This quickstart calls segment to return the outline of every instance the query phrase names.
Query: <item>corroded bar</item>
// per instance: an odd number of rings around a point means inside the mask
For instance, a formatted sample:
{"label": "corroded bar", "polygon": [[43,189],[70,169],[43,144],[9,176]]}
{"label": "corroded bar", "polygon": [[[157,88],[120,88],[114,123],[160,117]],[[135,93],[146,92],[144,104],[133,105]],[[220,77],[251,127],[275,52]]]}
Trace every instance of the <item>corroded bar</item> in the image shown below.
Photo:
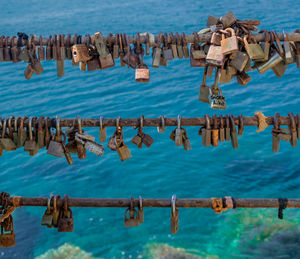
{"label": "corroded bar", "polygon": [[[130,198],[68,198],[68,206],[73,207],[129,207],[131,202]],[[236,206],[236,208],[278,208],[279,206],[278,199],[254,199],[234,198]],[[192,199],[176,199],[176,207],[189,208],[211,208],[211,199],[207,198],[194,198]],[[19,197],[19,204],[22,208],[22,206],[47,206],[48,198],[40,197]],[[171,207],[171,199],[143,199],[143,207]],[[287,208],[300,208],[300,199],[288,199]],[[57,202],[57,207],[62,207],[65,199],[61,198]],[[135,207],[139,206],[139,199],[134,199],[133,203]],[[13,197],[9,197],[9,205],[13,205],[12,204]]]}

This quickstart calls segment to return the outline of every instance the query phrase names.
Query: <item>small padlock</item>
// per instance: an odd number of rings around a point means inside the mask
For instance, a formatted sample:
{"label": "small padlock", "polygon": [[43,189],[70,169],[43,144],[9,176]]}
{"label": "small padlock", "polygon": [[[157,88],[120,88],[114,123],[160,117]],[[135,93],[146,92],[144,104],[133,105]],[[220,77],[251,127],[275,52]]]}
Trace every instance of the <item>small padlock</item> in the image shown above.
{"label": "small padlock", "polygon": [[42,218],[41,225],[46,226],[50,228],[52,227],[53,216],[50,205],[51,203],[52,197],[54,196],[50,196],[48,199],[47,206],[47,208]]}
{"label": "small padlock", "polygon": [[243,72],[241,72],[237,74],[237,80],[238,84],[243,85],[241,86],[245,86],[247,85],[250,80],[251,82],[251,78],[247,73]]}
{"label": "small padlock", "polygon": [[72,216],[72,212],[70,208],[68,208],[68,195],[65,195],[64,198],[64,204],[63,209],[60,210],[60,214],[57,227],[58,227],[58,232],[73,232],[74,226],[74,221]]}
{"label": "small padlock", "polygon": [[256,43],[253,43],[249,44],[247,40],[248,36],[246,35],[245,34],[244,39],[243,38],[244,42],[245,48],[251,60],[260,60],[264,59],[265,54],[264,53],[260,45]]}
{"label": "small padlock", "polygon": [[4,55],[4,61],[10,61],[12,60],[11,55],[11,49],[9,48],[9,44],[10,38],[8,35],[5,39],[5,43],[4,52],[3,51]]}
{"label": "small padlock", "polygon": [[15,42],[16,36],[13,36],[11,40],[11,55],[13,63],[17,63],[21,61],[19,58],[20,50],[20,48],[15,45]]}
{"label": "small padlock", "polygon": [[177,127],[175,131],[175,145],[178,146],[182,146],[183,142],[183,131],[181,127],[181,117],[182,116],[178,115],[177,120]]}
{"label": "small padlock", "polygon": [[8,248],[6,247],[11,247],[15,246],[15,234],[13,230],[8,233],[4,233],[4,229],[2,225],[1,226],[0,244],[0,247],[3,247]]}
{"label": "small padlock", "polygon": [[229,61],[230,66],[234,67],[236,69],[241,72],[242,70],[243,72],[248,62],[249,58],[249,57],[246,53],[239,51],[238,51],[234,53],[230,56],[230,63]]}
{"label": "small padlock", "polygon": [[42,148],[45,146],[45,131],[43,127],[44,117],[42,116],[40,116],[38,120],[38,140],[37,140],[39,148],[41,149]]}
{"label": "small padlock", "polygon": [[172,54],[174,58],[174,59],[178,58],[178,55],[176,43],[176,39],[173,34],[172,32],[169,34],[171,39],[171,44]]}
{"label": "small padlock", "polygon": [[209,66],[205,66],[203,77],[203,80],[199,90],[199,101],[201,101],[205,103],[209,103],[209,90],[210,90],[209,86],[206,85],[206,78],[208,67]]}
{"label": "small padlock", "polygon": [[256,66],[259,73],[265,73],[268,69],[272,68],[277,65],[281,62],[283,62],[283,60],[281,56],[280,56],[278,52],[275,52],[269,60],[265,62],[261,63]]}
{"label": "small padlock", "polygon": [[52,225],[53,227],[57,227],[58,225],[59,216],[60,212],[59,214],[60,211],[57,208],[57,200],[61,197],[58,195],[54,196],[53,197],[53,203],[52,218]]}
{"label": "small padlock", "polygon": [[224,122],[223,117],[224,116],[220,115],[220,121],[219,134],[219,138],[220,142],[224,142],[225,140],[225,135]]}
{"label": "small padlock", "polygon": [[283,76],[286,70],[287,66],[288,65],[283,62],[285,61],[282,61],[280,62],[274,66],[273,65],[272,69],[277,78],[279,78]]}
{"label": "small padlock", "polygon": [[0,139],[0,144],[3,149],[4,150],[8,151],[12,151],[16,150],[16,146],[12,139],[8,136],[7,137],[6,129],[7,121],[6,117],[5,117],[2,124],[2,135]]}
{"label": "small padlock", "polygon": [[236,22],[237,20],[233,13],[231,11],[224,16],[220,18],[220,22],[222,23],[224,28],[226,28],[230,26]]}
{"label": "small padlock", "polygon": [[144,222],[144,217],[143,204],[143,200],[141,196],[139,196],[139,201],[138,214],[139,222],[142,223]]}
{"label": "small padlock", "polygon": [[89,55],[89,54],[87,46],[84,44],[76,44],[72,46],[72,54],[73,60],[75,63],[80,62],[80,61],[85,63],[93,57]]}
{"label": "small padlock", "polygon": [[171,202],[171,232],[172,234],[176,234],[178,230],[179,224],[179,210],[176,206],[176,195],[172,195]]}
{"label": "small padlock", "polygon": [[150,71],[147,66],[146,64],[142,64],[144,65],[140,65],[137,69],[136,67],[135,74],[135,80],[138,82],[149,82],[150,78]]}
{"label": "small padlock", "polygon": [[0,61],[4,61],[4,50],[3,45],[5,36],[3,34],[0,38]]}
{"label": "small padlock", "polygon": [[52,36],[50,35],[47,41],[46,52],[46,59],[47,61],[52,60],[52,49],[51,42]]}
{"label": "small padlock", "polygon": [[104,152],[104,147],[100,144],[97,143],[93,141],[85,141],[84,146],[85,149],[91,152],[100,157],[103,156]]}
{"label": "small padlock", "polygon": [[187,132],[184,128],[183,131],[183,146],[185,151],[188,151],[192,149],[190,139],[188,137]]}
{"label": "small padlock", "polygon": [[29,80],[32,76],[35,71],[34,70],[32,64],[28,64],[28,65],[24,71],[24,74],[25,78]]}
{"label": "small padlock", "polygon": [[290,123],[289,127],[291,136],[291,138],[290,142],[292,147],[296,147],[297,145],[297,136],[296,121],[294,116],[292,112],[291,112],[287,115],[289,115]]}
{"label": "small padlock", "polygon": [[106,128],[103,124],[103,118],[104,117],[100,116],[99,121],[100,126],[99,127],[99,141],[101,142],[105,142],[106,138]]}
{"label": "small padlock", "polygon": [[209,147],[211,144],[211,128],[210,119],[208,115],[206,115],[208,114],[204,115],[205,121],[205,128],[202,129],[202,144],[207,147]]}
{"label": "small padlock", "polygon": [[213,129],[211,130],[212,132],[211,136],[211,140],[212,146],[218,146],[219,136],[219,131],[217,122],[217,118],[216,115],[213,115],[212,119],[213,121]]}
{"label": "small padlock", "polygon": [[[48,147],[47,154],[62,158],[64,153],[62,137],[61,135],[60,122],[59,116],[56,116],[56,133],[54,134],[53,135]],[[64,141],[65,143],[65,138]]]}
{"label": "small padlock", "polygon": [[23,117],[22,119],[21,117],[20,123],[18,129],[18,134],[17,143],[16,147],[19,148],[23,146],[24,146],[25,140],[26,142],[27,135],[26,130],[24,128],[24,121],[26,118],[27,117]]}
{"label": "small padlock", "polygon": [[284,54],[284,60],[285,64],[289,64],[294,63],[294,58],[292,54],[292,51],[290,43],[287,39],[287,36],[284,30],[283,32],[284,40],[283,44]]}
{"label": "small padlock", "polygon": [[29,120],[27,128],[28,130],[29,137],[25,142],[24,147],[24,151],[28,151],[31,157],[32,156],[33,156],[38,152],[39,148],[39,147],[36,142],[33,136],[32,127],[32,123],[33,117],[30,117]]}
{"label": "small padlock", "polygon": [[[125,213],[125,217],[124,221],[125,223],[125,227],[134,227],[139,226],[140,222],[139,218],[138,213],[135,209],[133,203],[134,201],[132,197],[130,199],[130,207],[126,209]],[[128,215],[128,211],[129,213],[129,218]]]}
{"label": "small padlock", "polygon": [[90,71],[94,71],[100,69],[100,62],[98,57],[94,56],[93,58],[88,61],[87,61],[86,65],[87,63],[87,70]]}
{"label": "small padlock", "polygon": [[177,48],[178,58],[181,59],[182,59],[184,55],[183,52],[183,48],[182,37],[177,33],[179,32],[176,32],[176,36]]}
{"label": "small padlock", "polygon": [[231,138],[230,133],[230,124],[229,117],[226,113],[225,119],[226,123],[225,134],[225,139],[226,141],[230,141]]}
{"label": "small padlock", "polygon": [[182,45],[183,50],[183,54],[184,58],[188,58],[189,56],[189,51],[187,43],[184,32],[182,32],[182,37],[181,35],[182,41],[183,47]]}
{"label": "small padlock", "polygon": [[234,149],[238,149],[239,145],[238,147],[238,142],[237,131],[236,131],[234,119],[232,113],[229,117],[230,123],[230,133],[232,146]]}
{"label": "small padlock", "polygon": [[[77,147],[78,158],[81,159],[85,159],[86,157],[86,151],[83,144],[80,142],[76,141]],[[77,116],[78,132],[80,134],[84,133],[82,132],[81,121],[80,116]]]}
{"label": "small padlock", "polygon": [[45,51],[43,46],[42,37],[41,35],[39,38],[39,44],[38,53],[38,57],[40,61],[44,61],[45,59]]}
{"label": "small padlock", "polygon": [[71,40],[71,34],[68,34],[66,40],[66,46],[65,44],[66,48],[66,58],[70,60],[71,58],[72,60],[72,55]]}

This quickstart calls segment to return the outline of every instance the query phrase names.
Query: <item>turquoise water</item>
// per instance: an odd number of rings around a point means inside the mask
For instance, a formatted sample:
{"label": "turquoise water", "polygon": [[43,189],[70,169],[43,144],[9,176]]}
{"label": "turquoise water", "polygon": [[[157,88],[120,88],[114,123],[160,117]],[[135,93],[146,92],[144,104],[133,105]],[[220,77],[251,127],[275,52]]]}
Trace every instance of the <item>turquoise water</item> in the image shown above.
{"label": "turquoise water", "polygon": [[[125,138],[134,158],[122,163],[116,154],[107,150],[101,159],[89,153],[86,160],[74,159],[74,166],[68,166],[65,160],[47,156],[45,149],[32,158],[21,150],[4,154],[1,158],[0,187],[12,195],[33,196],[47,196],[51,193],[63,195],[67,193],[71,197],[122,197],[169,198],[175,193],[179,198],[235,196],[248,198],[261,197],[277,198],[281,197],[300,198],[299,158],[300,147],[293,148],[287,143],[282,143],[279,153],[271,153],[271,127],[258,134],[255,127],[245,127],[244,136],[239,137],[240,150],[233,150],[229,142],[221,144],[215,148],[203,148],[195,127],[187,127],[193,150],[188,153],[177,147],[169,140],[170,128],[163,134],[158,134],[154,128],[144,130],[156,140],[150,149],[138,149],[129,141],[137,132],[128,128],[124,130]],[[57,233],[56,229],[45,229],[39,224],[45,208],[26,208],[17,209],[15,216],[16,248],[0,249],[0,258],[33,258],[67,243],[74,245],[98,258],[148,258],[158,257],[154,251],[162,244],[184,248],[188,252],[202,256],[213,255],[223,258],[277,258],[299,258],[299,211],[291,209],[285,211],[285,221],[276,219],[277,210],[234,210],[216,216],[211,209],[180,209],[180,224],[178,235],[170,235],[170,209],[145,208],[145,223],[137,228],[125,229],[123,220],[124,209],[113,208],[85,209],[73,209],[75,225],[74,233]],[[174,117],[180,114],[185,117],[213,114],[207,105],[197,100],[203,70],[189,67],[189,60],[173,60],[167,68],[151,69],[151,83],[139,84],[134,81],[134,70],[120,67],[119,61],[114,68],[103,71],[84,72],[71,65],[71,61],[65,61],[65,76],[57,79],[55,62],[43,62],[44,73],[27,81],[23,74],[25,63],[0,63],[1,94],[0,99],[1,116],[21,115],[74,117],[78,115],[89,118],[108,117],[138,117],[143,114],[147,117],[169,116]],[[208,15],[220,16],[232,10],[239,19],[256,18],[262,20],[260,28],[291,31],[299,27],[300,15],[300,1],[241,1],[237,2],[227,1],[115,1],[27,1],[1,2],[1,34],[14,35],[20,31],[42,35],[65,33],[92,34],[100,29],[103,34],[121,32],[127,33],[168,31],[192,33],[204,27]],[[227,97],[228,113],[252,116],[258,109],[270,116],[277,112],[286,116],[288,112],[299,113],[300,76],[295,64],[287,68],[286,75],[278,80],[271,70],[261,76],[258,72],[251,72],[252,81],[245,87],[233,82],[223,87],[223,94]],[[98,129],[88,129],[87,132],[97,136]],[[151,64],[148,56],[144,61]],[[110,127],[108,135],[114,132]]]}

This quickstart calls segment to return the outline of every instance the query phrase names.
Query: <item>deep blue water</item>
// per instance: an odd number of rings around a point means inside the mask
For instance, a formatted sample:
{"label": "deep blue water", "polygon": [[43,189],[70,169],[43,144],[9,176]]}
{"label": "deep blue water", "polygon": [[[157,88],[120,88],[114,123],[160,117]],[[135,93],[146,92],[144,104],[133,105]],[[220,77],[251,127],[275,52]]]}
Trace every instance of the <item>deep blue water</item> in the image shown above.
{"label": "deep blue water", "polygon": [[[232,196],[249,198],[253,197],[282,197],[299,198],[300,147],[293,148],[287,143],[282,143],[279,153],[271,153],[271,127],[260,133],[256,133],[256,127],[245,127],[244,136],[239,137],[240,149],[233,150],[229,141],[214,148],[203,148],[195,127],[187,127],[193,150],[186,153],[169,140],[170,128],[163,134],[158,134],[155,128],[144,130],[156,140],[151,148],[138,149],[129,141],[137,132],[132,129],[124,129],[125,138],[134,158],[122,163],[116,154],[108,150],[101,159],[89,153],[86,160],[75,159],[73,166],[68,166],[64,159],[57,159],[47,155],[45,149],[33,158],[21,150],[4,154],[1,158],[0,187],[12,195],[47,197],[50,193],[62,195],[66,193],[71,197],[122,197],[169,198],[175,193],[179,198]],[[118,258],[156,257],[150,254],[154,244],[168,244],[202,256],[215,255],[221,258],[274,258],[284,255],[288,258],[299,258],[299,211],[291,209],[285,211],[285,221],[277,220],[277,210],[236,210],[217,215],[210,209],[180,209],[180,224],[178,235],[170,235],[170,209],[145,209],[145,223],[137,228],[125,229],[123,220],[124,209],[111,208],[91,209],[73,209],[75,225],[74,233],[57,233],[56,229],[45,229],[39,224],[45,208],[19,208],[15,214],[16,248],[0,249],[0,258],[33,258],[68,242],[90,253],[95,257]],[[134,70],[120,67],[119,61],[115,67],[104,71],[84,72],[71,65],[71,61],[65,61],[65,76],[57,79],[55,62],[43,62],[45,73],[26,81],[23,74],[25,64],[0,63],[1,92],[0,99],[1,116],[49,116],[98,118],[100,115],[111,118],[119,116],[130,118],[144,114],[146,118],[162,116],[175,117],[179,114],[185,117],[194,117],[215,113],[207,105],[198,101],[198,93],[203,69],[189,67],[189,60],[173,60],[167,68],[151,69],[151,83],[139,84],[134,81]],[[221,16],[231,10],[240,19],[261,19],[260,29],[292,31],[300,26],[300,1],[168,1],[42,1],[19,1],[9,2],[1,0],[1,35],[15,35],[20,31],[46,36],[60,33],[83,34],[100,31],[104,34],[120,32],[129,33],[167,31],[191,33],[205,27],[207,15]],[[288,67],[284,77],[277,79],[271,70],[261,76],[258,72],[251,72],[252,81],[245,87],[238,85],[235,80],[223,87],[223,93],[226,97],[228,109],[224,113],[243,114],[250,117],[259,109],[269,116],[277,112],[286,116],[288,112],[299,112],[300,78],[299,71],[294,64]],[[89,129],[86,131],[97,136],[98,129]],[[148,56],[144,61],[151,64]],[[110,127],[108,136],[114,132]]]}

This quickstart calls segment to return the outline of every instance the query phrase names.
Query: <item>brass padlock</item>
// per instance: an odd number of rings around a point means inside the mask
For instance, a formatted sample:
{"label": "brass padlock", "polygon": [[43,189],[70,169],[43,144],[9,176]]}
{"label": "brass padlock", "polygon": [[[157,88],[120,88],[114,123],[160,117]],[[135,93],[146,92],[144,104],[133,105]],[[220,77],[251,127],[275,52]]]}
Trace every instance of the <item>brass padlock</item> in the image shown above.
{"label": "brass padlock", "polygon": [[238,149],[239,146],[238,143],[237,131],[236,131],[234,119],[232,113],[229,117],[230,123],[230,133],[232,146],[234,149]]}
{"label": "brass padlock", "polygon": [[265,54],[263,59],[259,60],[256,61],[260,61],[265,62],[269,60],[270,49],[271,45],[271,33],[265,30],[263,30],[259,32],[264,32],[265,37],[265,41],[259,43],[264,53]]}
{"label": "brass padlock", "polygon": [[[140,222],[138,212],[135,210],[134,205],[134,201],[132,197],[130,199],[130,207],[126,209],[125,214],[124,223],[125,221],[125,227],[134,227],[139,226]],[[128,215],[128,211],[129,213],[129,218]]]}
{"label": "brass padlock", "polygon": [[6,129],[7,121],[6,117],[5,117],[2,124],[2,135],[0,139],[0,144],[3,149],[4,150],[8,151],[12,151],[16,150],[16,146],[12,139],[7,135]]}
{"label": "brass padlock", "polygon": [[227,38],[226,39],[224,34],[222,34],[221,46],[223,55],[225,55],[233,53],[239,51],[238,40],[235,34],[235,33],[234,29],[230,28],[228,28],[224,31],[232,33],[231,34],[231,37]]}
{"label": "brass padlock", "polygon": [[258,71],[260,72],[258,73],[265,73],[268,69],[272,68],[277,65],[281,62],[283,62],[283,60],[281,56],[280,56],[278,52],[275,52],[269,60],[263,63],[261,63],[256,66]]}
{"label": "brass padlock", "polygon": [[217,32],[213,32],[210,43],[217,46],[221,46],[222,36],[221,34]]}
{"label": "brass padlock", "polygon": [[224,62],[224,56],[222,52],[222,46],[210,45],[207,55],[206,60],[207,63],[213,65],[218,66],[222,66]]}
{"label": "brass padlock", "polygon": [[52,218],[52,226],[54,227],[58,227],[58,223],[60,211],[57,208],[57,200],[61,197],[58,195],[54,196],[53,197],[53,203]]}
{"label": "brass padlock", "polygon": [[62,209],[60,211],[60,215],[58,221],[58,232],[73,232],[74,227],[74,223],[71,210],[68,206],[68,195],[65,195],[64,198],[64,205]]}
{"label": "brass padlock", "polygon": [[34,138],[33,139],[32,124],[33,117],[30,117],[28,123],[27,129],[29,136],[29,137],[25,142],[24,147],[24,151],[28,151],[30,155],[30,156],[34,156],[37,153],[39,149],[39,147],[36,142]]}
{"label": "brass padlock", "polygon": [[178,232],[179,222],[179,210],[176,206],[176,199],[177,199],[176,195],[172,195],[171,202],[171,215],[170,220],[171,218],[171,232],[172,234],[176,234]]}
{"label": "brass padlock", "polygon": [[93,57],[89,55],[89,54],[87,46],[84,44],[76,44],[72,46],[72,54],[73,60],[75,63],[79,62],[83,62],[85,63]]}
{"label": "brass padlock", "polygon": [[[221,83],[230,83],[231,79],[231,75],[227,72],[228,62],[225,62],[219,70],[219,75],[218,82]],[[226,66],[225,68],[223,67]]]}
{"label": "brass padlock", "polygon": [[213,129],[210,131],[212,131],[211,138],[212,146],[218,146],[219,136],[219,130],[217,120],[217,116],[214,114],[212,118],[213,124]]}
{"label": "brass padlock", "polygon": [[139,65],[137,69],[136,67],[135,74],[135,80],[138,82],[149,82],[150,78],[150,71],[147,66],[146,64],[141,64],[143,65]]}
{"label": "brass padlock", "polygon": [[52,227],[53,216],[50,205],[51,204],[52,196],[53,198],[52,194],[48,199],[47,206],[47,208],[42,218],[41,225],[46,226],[50,228]]}
{"label": "brass padlock", "polygon": [[256,60],[260,60],[264,59],[265,55],[260,45],[256,43],[248,43],[247,39],[248,37],[249,36],[245,35],[243,40],[244,42],[245,48],[251,60],[255,61]]}
{"label": "brass padlock", "polygon": [[132,156],[128,147],[123,141],[121,144],[117,145],[116,150],[118,154],[121,161],[124,161],[131,158]]}
{"label": "brass padlock", "polygon": [[205,103],[209,103],[209,88],[210,90],[209,86],[206,85],[206,76],[208,68],[207,65],[204,70],[203,79],[202,83],[199,90],[199,101],[201,101]]}
{"label": "brass padlock", "polygon": [[202,144],[207,147],[209,147],[211,144],[211,125],[209,116],[206,114],[205,116],[204,114],[205,122],[205,128],[203,128],[202,133]]}

